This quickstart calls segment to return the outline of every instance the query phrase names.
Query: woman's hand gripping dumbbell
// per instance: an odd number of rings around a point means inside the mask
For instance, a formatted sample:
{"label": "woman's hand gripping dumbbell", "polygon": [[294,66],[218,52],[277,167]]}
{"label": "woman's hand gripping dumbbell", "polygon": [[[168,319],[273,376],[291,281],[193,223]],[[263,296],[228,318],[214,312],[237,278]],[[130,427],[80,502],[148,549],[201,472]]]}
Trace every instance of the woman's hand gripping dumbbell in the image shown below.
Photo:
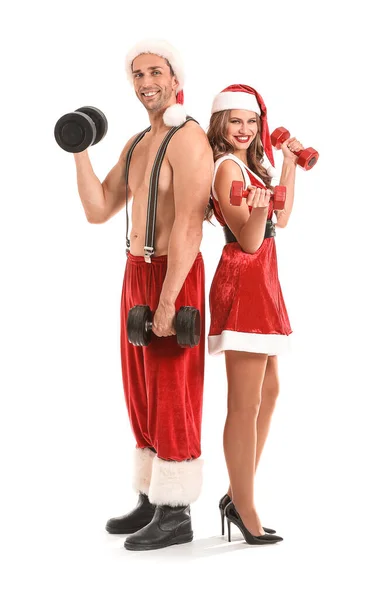
{"label": "woman's hand gripping dumbbell", "polygon": [[[254,186],[250,186],[246,189],[243,188],[243,181],[233,181],[231,186],[230,195],[230,203],[235,206],[240,206],[242,202],[242,199],[248,197],[251,191],[255,190],[254,196],[251,200],[258,199],[262,192],[263,188],[259,188]],[[276,186],[273,193],[270,193],[269,200],[273,200],[273,204],[274,210],[283,210],[285,205],[286,193],[286,186]],[[248,202],[249,206],[253,205]]]}
{"label": "woman's hand gripping dumbbell", "polygon": [[[300,150],[293,150],[288,143],[288,149],[292,152],[298,157],[297,164],[304,170],[309,170],[315,165],[319,158],[319,154],[314,148],[310,147]],[[281,149],[282,144],[287,141],[290,137],[290,133],[285,127],[280,127],[275,129],[271,135],[271,140],[272,146],[276,148],[277,150]]]}

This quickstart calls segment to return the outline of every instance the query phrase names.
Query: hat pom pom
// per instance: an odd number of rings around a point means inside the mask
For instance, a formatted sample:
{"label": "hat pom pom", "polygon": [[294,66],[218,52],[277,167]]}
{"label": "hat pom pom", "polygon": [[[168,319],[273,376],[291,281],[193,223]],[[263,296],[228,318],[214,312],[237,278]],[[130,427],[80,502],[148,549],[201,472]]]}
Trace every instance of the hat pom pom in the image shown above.
{"label": "hat pom pom", "polygon": [[186,112],[184,106],[181,104],[174,104],[166,109],[163,115],[163,120],[166,126],[173,127],[178,126],[182,124],[186,121]]}

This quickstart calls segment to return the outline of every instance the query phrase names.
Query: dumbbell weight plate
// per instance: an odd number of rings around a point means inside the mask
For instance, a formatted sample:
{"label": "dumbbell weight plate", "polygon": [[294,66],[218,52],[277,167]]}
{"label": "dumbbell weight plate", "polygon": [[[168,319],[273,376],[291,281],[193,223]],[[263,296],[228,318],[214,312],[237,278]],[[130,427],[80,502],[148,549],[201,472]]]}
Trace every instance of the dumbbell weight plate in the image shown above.
{"label": "dumbbell weight plate", "polygon": [[290,134],[288,130],[287,129],[283,127],[279,127],[274,130],[271,135],[271,142],[273,146],[274,147],[278,150],[282,149],[281,148],[282,143],[283,143],[290,138]]}
{"label": "dumbbell weight plate", "polygon": [[177,341],[180,346],[185,348],[188,347],[193,347],[199,344],[201,327],[199,310],[193,307],[185,306],[180,308],[176,315],[176,323]]}
{"label": "dumbbell weight plate", "polygon": [[82,151],[92,144],[96,136],[96,128],[94,123],[88,115],[75,112],[64,114],[55,124],[54,134],[56,141],[61,148],[68,152],[77,153]]}
{"label": "dumbbell weight plate", "polygon": [[146,346],[150,343],[151,337],[152,312],[148,305],[137,305],[129,310],[128,315],[126,328],[129,342],[137,346]]}
{"label": "dumbbell weight plate", "polygon": [[106,134],[108,129],[108,124],[107,119],[103,112],[95,107],[89,106],[85,106],[80,108],[75,112],[83,113],[87,115],[91,118],[94,123],[96,127],[96,136],[94,140],[92,145],[96,145],[97,143],[101,141]]}
{"label": "dumbbell weight plate", "polygon": [[317,162],[319,157],[319,153],[315,150],[313,148],[309,147],[300,152],[298,159],[298,164],[302,169],[306,170],[310,170]]}
{"label": "dumbbell weight plate", "polygon": [[230,204],[235,206],[239,206],[242,204],[243,192],[243,185],[244,185],[242,181],[233,181],[231,186],[230,193]]}

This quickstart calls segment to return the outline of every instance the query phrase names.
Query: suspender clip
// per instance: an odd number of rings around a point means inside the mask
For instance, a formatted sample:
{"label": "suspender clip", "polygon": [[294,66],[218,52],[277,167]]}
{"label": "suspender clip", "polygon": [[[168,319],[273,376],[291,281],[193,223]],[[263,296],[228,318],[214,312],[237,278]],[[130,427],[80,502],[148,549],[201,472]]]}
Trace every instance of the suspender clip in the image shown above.
{"label": "suspender clip", "polygon": [[144,256],[145,262],[150,263],[151,263],[151,257],[154,253],[154,249],[153,247],[145,246],[144,249]]}

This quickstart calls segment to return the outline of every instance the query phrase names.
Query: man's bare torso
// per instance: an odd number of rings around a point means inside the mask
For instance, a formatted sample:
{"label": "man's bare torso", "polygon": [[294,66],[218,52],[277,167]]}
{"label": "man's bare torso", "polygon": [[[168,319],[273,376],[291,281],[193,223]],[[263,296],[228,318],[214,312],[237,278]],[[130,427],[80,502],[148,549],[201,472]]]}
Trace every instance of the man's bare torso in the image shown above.
{"label": "man's bare torso", "polygon": [[[130,237],[130,252],[134,255],[143,255],[145,240],[149,185],[152,170],[158,149],[168,130],[166,130],[156,134],[147,133],[134,150],[129,169],[129,187],[133,195],[132,216],[132,227]],[[173,172],[166,152],[160,171],[158,190],[158,199],[156,215],[155,244],[155,256],[168,254],[168,243],[175,216],[173,181]],[[169,143],[176,142],[175,136]]]}

